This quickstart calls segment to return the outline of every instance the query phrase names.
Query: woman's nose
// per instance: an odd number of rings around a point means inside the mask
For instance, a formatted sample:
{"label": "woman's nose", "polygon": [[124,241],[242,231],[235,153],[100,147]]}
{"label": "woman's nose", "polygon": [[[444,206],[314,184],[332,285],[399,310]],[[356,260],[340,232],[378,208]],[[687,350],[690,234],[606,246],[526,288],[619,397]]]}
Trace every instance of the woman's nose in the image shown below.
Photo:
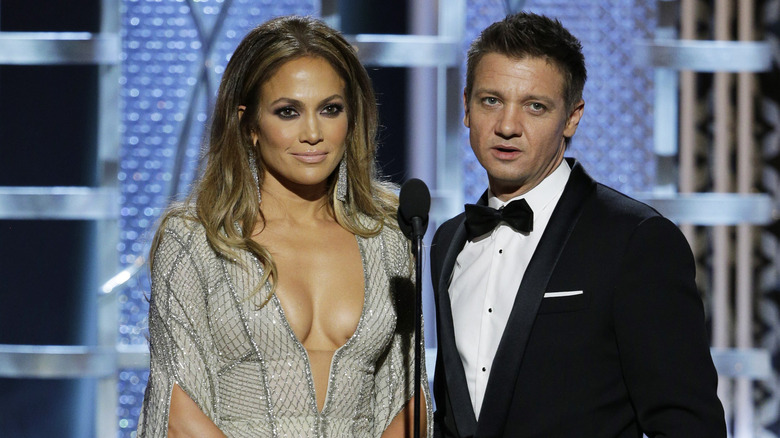
{"label": "woman's nose", "polygon": [[304,123],[301,134],[300,141],[305,143],[314,144],[319,143],[322,139],[322,132],[320,124],[316,117],[317,116],[307,117]]}

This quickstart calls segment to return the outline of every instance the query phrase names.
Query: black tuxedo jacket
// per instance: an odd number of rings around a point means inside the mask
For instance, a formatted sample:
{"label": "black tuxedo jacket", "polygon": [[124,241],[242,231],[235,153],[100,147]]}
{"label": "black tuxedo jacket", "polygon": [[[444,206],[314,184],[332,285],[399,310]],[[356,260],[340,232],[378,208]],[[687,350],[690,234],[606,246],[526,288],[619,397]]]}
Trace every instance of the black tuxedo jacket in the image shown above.
{"label": "black tuxedo jacket", "polygon": [[[592,180],[577,162],[569,159],[573,169],[568,183],[524,275],[492,366],[479,420],[475,419],[460,358],[455,343],[448,287],[456,258],[466,242],[464,213],[444,223],[435,234],[431,250],[431,274],[436,302],[438,351],[434,381],[436,437],[577,437],[598,438],[656,436],[685,438],[726,436],[724,413],[716,394],[717,377],[710,354],[701,301],[694,280],[694,261],[689,247],[678,227],[651,208]],[[582,291],[579,295],[544,299],[545,292]]]}

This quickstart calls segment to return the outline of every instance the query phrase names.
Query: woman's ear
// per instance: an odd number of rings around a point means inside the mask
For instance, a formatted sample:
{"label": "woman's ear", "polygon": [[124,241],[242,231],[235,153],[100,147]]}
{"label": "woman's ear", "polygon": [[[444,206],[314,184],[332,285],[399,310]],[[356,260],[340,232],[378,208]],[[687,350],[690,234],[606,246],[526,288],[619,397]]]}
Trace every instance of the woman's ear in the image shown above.
{"label": "woman's ear", "polygon": [[[238,113],[239,121],[241,120],[244,113],[246,109],[246,105],[239,105],[238,108]],[[255,128],[251,128],[251,135],[253,144],[257,144],[258,140],[256,132],[255,133]]]}

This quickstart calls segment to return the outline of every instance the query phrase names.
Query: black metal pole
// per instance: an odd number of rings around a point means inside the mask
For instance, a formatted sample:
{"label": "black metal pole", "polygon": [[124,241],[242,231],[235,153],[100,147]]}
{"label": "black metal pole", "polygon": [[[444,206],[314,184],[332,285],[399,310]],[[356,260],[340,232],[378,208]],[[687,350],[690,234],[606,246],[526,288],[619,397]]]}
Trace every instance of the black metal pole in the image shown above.
{"label": "black metal pole", "polygon": [[414,390],[414,430],[413,434],[414,438],[420,438],[420,422],[421,400],[420,394],[421,384],[421,361],[423,360],[421,336],[422,326],[422,299],[421,295],[422,277],[422,235],[417,235],[414,240],[415,272],[416,270],[415,291],[415,303],[414,307],[415,315],[415,334],[414,338],[415,346],[415,360],[414,377],[415,381]]}
{"label": "black metal pole", "polygon": [[418,179],[412,178],[405,183],[401,188],[399,196],[398,223],[405,236],[411,240],[412,246],[412,253],[415,259],[415,286],[414,321],[415,329],[414,341],[414,376],[413,437],[419,438],[420,434],[421,388],[421,369],[423,357],[422,328],[422,255],[423,243],[422,238],[425,233],[428,223],[428,214],[430,207],[430,193],[424,182]]}

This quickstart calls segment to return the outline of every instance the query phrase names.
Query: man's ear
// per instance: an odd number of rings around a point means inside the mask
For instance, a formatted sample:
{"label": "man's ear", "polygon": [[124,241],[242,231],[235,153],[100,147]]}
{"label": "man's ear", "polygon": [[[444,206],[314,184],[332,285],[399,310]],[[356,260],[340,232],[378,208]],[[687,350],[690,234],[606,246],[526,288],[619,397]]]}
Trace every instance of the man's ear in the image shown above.
{"label": "man's ear", "polygon": [[469,111],[468,100],[465,89],[464,88],[463,98],[464,114],[463,123],[466,128],[470,128],[470,122],[469,115],[470,117]]}
{"label": "man's ear", "polygon": [[581,120],[584,110],[585,103],[584,100],[580,100],[579,102],[575,104],[567,120],[566,125],[564,129],[564,136],[571,138],[575,133],[577,129],[580,120]]}

